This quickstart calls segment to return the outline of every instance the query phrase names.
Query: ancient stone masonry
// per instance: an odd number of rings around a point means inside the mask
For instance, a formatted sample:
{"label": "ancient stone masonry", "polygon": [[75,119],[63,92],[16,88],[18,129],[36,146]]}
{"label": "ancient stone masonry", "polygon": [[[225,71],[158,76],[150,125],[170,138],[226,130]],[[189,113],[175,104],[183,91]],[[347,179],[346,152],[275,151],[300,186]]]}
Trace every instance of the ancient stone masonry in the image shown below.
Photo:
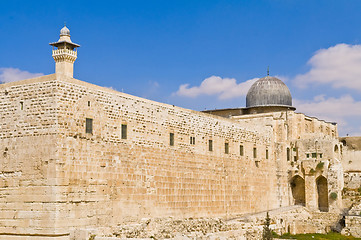
{"label": "ancient stone masonry", "polygon": [[[198,112],[133,96],[81,81],[73,78],[73,64],[77,55],[76,48],[80,46],[70,41],[70,30],[64,26],[58,42],[52,43],[56,70],[55,74],[0,85],[0,239],[89,239],[89,233],[95,233],[99,236],[126,236],[134,231],[126,226],[133,222],[137,227],[151,228],[142,225],[144,221],[157,225],[173,225],[178,229],[183,229],[188,223],[195,228],[207,225],[215,231],[235,231],[234,235],[243,234],[241,239],[255,239],[259,234],[259,225],[252,227],[252,234],[247,230],[254,223],[240,224],[236,230],[223,222],[243,214],[256,213],[280,208],[287,209],[292,216],[288,218],[277,217],[277,230],[297,232],[318,231],[334,222],[344,208],[357,212],[359,206],[352,201],[361,182],[358,139],[338,139],[337,125],[295,112],[289,90],[279,79],[267,76],[251,91],[253,99],[247,108],[227,109]],[[353,223],[359,223],[357,218],[348,218],[349,233],[355,232]],[[318,219],[317,226],[311,225],[303,217]],[[265,99],[257,99],[257,93],[267,89]],[[136,235],[150,237],[150,232]],[[345,198],[348,193],[352,198]],[[163,231],[158,236],[165,236]]]}
{"label": "ancient stone masonry", "polygon": [[[139,98],[57,75],[50,75],[44,77],[8,84],[0,85],[2,94],[2,107],[0,111],[5,113],[1,123],[1,146],[6,146],[0,159],[3,167],[2,209],[9,211],[9,215],[4,216],[4,233],[21,234],[35,232],[45,234],[66,234],[73,228],[104,226],[109,226],[126,217],[139,218],[146,216],[204,216],[225,215],[235,212],[252,212],[278,207],[276,192],[268,190],[275,188],[275,173],[272,167],[272,158],[265,159],[265,148],[270,148],[270,137],[246,129],[236,122],[205,114]],[[85,132],[85,118],[93,119],[92,134]],[[127,139],[121,139],[121,124],[127,124]],[[254,147],[260,150],[257,157],[261,161],[256,165],[252,157]],[[175,141],[174,147],[169,145],[169,133],[174,133]],[[239,147],[241,143],[245,148],[245,156],[240,156]],[[213,151],[208,150],[208,139],[213,140]],[[195,137],[195,145],[189,143],[190,135]],[[229,143],[229,154],[225,153],[224,144]],[[9,207],[9,203],[13,203],[15,207]],[[39,220],[34,220],[34,216],[39,216]],[[28,196],[27,191],[34,193]]]}
{"label": "ancient stone masonry", "polygon": [[[172,106],[130,96],[76,81],[67,79],[61,81],[59,92],[59,142],[61,146],[59,153],[61,160],[64,164],[61,170],[61,181],[80,184],[80,187],[65,188],[64,193],[69,201],[74,197],[82,199],[86,195],[91,203],[80,206],[71,206],[82,212],[89,208],[89,204],[99,209],[96,205],[102,206],[107,205],[106,211],[102,210],[104,224],[109,223],[109,216],[113,215],[114,223],[126,217],[165,216],[170,215],[185,216],[201,216],[224,215],[234,212],[252,212],[278,206],[276,195],[268,190],[274,187],[274,173],[270,159],[266,160],[263,152],[258,157],[262,162],[257,166],[251,158],[252,151],[248,151],[244,157],[240,156],[239,147],[241,143],[248,149],[257,146],[265,152],[266,146],[270,144],[270,138],[245,129],[236,122]],[[93,119],[93,134],[85,134],[84,127],[86,118]],[[121,139],[121,124],[127,124],[127,139]],[[96,224],[92,217],[87,217],[82,225]],[[174,146],[170,146],[169,133],[174,133]],[[213,140],[213,151],[208,150],[208,139]],[[229,143],[229,154],[225,153],[224,144]],[[195,136],[195,145],[190,143],[190,136]],[[87,192],[86,187],[93,184],[93,191]],[[99,219],[99,213],[95,215]],[[260,186],[255,188],[256,183]]]}

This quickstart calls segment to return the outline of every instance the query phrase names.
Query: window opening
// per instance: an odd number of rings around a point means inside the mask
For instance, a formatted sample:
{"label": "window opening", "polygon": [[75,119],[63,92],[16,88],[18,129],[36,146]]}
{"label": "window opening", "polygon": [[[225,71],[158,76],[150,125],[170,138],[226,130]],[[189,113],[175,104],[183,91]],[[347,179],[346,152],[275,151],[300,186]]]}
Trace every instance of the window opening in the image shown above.
{"label": "window opening", "polygon": [[270,158],[269,157],[269,153],[267,148],[266,150],[266,159]]}
{"label": "window opening", "polygon": [[243,145],[240,145],[240,156],[244,156],[244,149]]}
{"label": "window opening", "polygon": [[170,133],[170,146],[174,146],[174,133]]}
{"label": "window opening", "polygon": [[121,139],[127,139],[127,125],[126,124],[122,124],[121,127]]}
{"label": "window opening", "polygon": [[229,143],[225,143],[225,154],[228,154],[229,152]]}
{"label": "window opening", "polygon": [[211,140],[209,140],[209,151],[213,151],[213,141]]}
{"label": "window opening", "polygon": [[86,118],[86,133],[88,133],[92,134],[93,128],[93,119],[89,118]]}
{"label": "window opening", "polygon": [[287,148],[287,161],[290,161],[291,156],[290,155],[290,148]]}

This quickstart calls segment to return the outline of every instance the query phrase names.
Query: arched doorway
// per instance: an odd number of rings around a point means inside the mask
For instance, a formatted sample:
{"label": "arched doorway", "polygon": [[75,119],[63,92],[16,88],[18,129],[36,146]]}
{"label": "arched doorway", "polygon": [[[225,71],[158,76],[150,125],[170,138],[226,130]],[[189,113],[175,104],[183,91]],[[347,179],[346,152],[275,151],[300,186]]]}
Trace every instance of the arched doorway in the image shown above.
{"label": "arched doorway", "polygon": [[305,200],[305,182],[303,178],[298,175],[297,175],[292,178],[290,183],[292,192],[292,195],[294,200],[294,204],[296,205],[300,205],[305,206],[306,201]]}
{"label": "arched doorway", "polygon": [[324,212],[328,212],[328,187],[327,180],[325,177],[321,176],[316,179],[317,190],[318,196],[318,207],[320,211]]}

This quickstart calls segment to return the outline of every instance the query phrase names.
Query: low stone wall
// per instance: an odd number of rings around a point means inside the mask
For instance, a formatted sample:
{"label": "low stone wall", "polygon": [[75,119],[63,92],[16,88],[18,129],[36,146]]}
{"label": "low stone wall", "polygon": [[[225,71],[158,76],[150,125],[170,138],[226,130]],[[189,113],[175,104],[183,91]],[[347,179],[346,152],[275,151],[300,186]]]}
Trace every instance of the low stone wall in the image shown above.
{"label": "low stone wall", "polygon": [[[71,240],[86,240],[90,239],[99,240],[130,239],[226,239],[253,240],[261,239],[266,212],[261,212],[256,214],[249,214],[237,216],[232,219],[216,218],[175,218],[175,217],[151,219],[146,217],[140,221],[131,221],[120,223],[112,229],[113,234],[107,236],[101,235],[101,231],[97,232],[97,229],[91,230],[80,230],[71,235]],[[292,206],[269,211],[271,222],[270,228],[279,234],[289,232],[293,234],[304,233],[325,233],[330,231],[338,221],[340,217],[338,214],[331,213],[309,212],[306,208],[299,206]]]}
{"label": "low stone wall", "polygon": [[351,235],[358,238],[361,238],[361,216],[346,216],[345,219],[345,228],[342,230],[342,234],[347,235]]}
{"label": "low stone wall", "polygon": [[195,219],[191,218],[181,219],[169,217],[170,218],[144,219],[139,222],[129,222],[120,224],[112,230],[114,231],[112,236],[98,236],[97,231],[95,230],[81,231],[74,232],[71,236],[70,240],[86,240],[90,239],[99,240],[130,239],[235,239],[244,240],[248,239],[252,240],[261,239],[262,227],[253,223],[237,222],[229,222],[220,218],[199,218]]}

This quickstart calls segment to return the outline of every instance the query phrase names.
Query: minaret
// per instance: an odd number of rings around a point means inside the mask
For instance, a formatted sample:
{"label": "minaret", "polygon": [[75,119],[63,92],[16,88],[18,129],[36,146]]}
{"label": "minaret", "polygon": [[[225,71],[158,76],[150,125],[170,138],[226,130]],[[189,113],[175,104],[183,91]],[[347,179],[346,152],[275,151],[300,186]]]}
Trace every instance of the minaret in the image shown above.
{"label": "minaret", "polygon": [[[77,50],[76,52],[77,47],[80,47],[80,45],[73,43],[70,38],[70,31],[65,25],[60,31],[60,37],[58,41],[59,42],[54,42],[49,45],[53,46],[52,55],[56,63],[56,68],[55,70],[56,74],[60,74],[69,77],[73,78],[73,69],[74,63],[77,57]],[[58,49],[54,49],[55,46]]]}

